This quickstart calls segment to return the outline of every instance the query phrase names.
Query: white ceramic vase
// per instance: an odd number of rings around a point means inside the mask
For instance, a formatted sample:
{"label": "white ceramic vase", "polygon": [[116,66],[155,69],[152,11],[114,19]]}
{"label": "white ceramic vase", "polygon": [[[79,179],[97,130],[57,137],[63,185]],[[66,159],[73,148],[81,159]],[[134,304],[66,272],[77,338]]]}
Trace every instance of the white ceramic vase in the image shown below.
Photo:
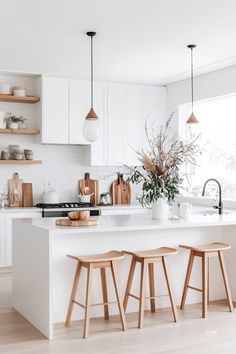
{"label": "white ceramic vase", "polygon": [[169,206],[168,201],[162,198],[159,198],[157,201],[153,202],[152,207],[152,219],[155,220],[161,220],[168,219],[169,213]]}

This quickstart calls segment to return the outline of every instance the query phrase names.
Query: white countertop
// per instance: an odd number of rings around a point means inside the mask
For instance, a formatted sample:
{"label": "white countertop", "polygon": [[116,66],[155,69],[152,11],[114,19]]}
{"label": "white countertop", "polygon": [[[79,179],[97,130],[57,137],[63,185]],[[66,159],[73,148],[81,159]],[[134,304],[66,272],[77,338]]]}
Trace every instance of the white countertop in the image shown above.
{"label": "white countertop", "polygon": [[51,218],[19,219],[14,222],[23,222],[39,228],[47,230],[53,233],[62,234],[78,234],[89,233],[129,231],[148,230],[155,230],[174,229],[185,228],[208,227],[234,225],[236,225],[236,212],[232,212],[229,214],[220,215],[216,214],[212,215],[194,214],[193,213],[189,219],[181,219],[175,220],[171,219],[163,220],[152,220],[150,215],[125,215],[103,216],[98,217],[99,221],[99,224],[95,226],[83,227],[72,227],[56,226],[55,221],[58,218]]}

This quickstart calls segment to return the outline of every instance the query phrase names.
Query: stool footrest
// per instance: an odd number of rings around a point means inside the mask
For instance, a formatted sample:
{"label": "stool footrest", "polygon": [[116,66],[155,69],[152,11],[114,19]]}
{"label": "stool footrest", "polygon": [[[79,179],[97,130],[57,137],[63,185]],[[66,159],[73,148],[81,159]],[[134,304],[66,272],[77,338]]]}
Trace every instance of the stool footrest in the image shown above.
{"label": "stool footrest", "polygon": [[[144,298],[150,300],[152,299],[155,299],[161,297],[169,297],[169,295],[167,294],[162,294],[164,295],[159,295],[147,297]],[[128,296],[135,298],[136,300],[140,300],[140,297],[137,296],[130,293],[128,293]]]}
{"label": "stool footrest", "polygon": [[[97,306],[101,306],[113,304],[117,304],[119,302],[117,301],[113,301],[111,302],[99,303],[91,304],[90,306],[92,307]],[[83,308],[84,309],[85,309],[85,305],[82,304],[75,300],[73,300],[73,304],[74,303]]]}
{"label": "stool footrest", "polygon": [[189,285],[187,287],[190,289],[200,292],[203,292],[203,290]]}

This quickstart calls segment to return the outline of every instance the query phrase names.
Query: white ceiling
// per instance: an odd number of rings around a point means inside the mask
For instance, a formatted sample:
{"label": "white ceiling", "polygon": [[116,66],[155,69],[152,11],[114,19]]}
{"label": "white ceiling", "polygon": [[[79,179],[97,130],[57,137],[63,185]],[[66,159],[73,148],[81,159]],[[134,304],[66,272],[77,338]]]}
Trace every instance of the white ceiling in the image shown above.
{"label": "white ceiling", "polygon": [[0,35],[0,66],[5,69],[20,69],[30,71],[48,72],[56,74],[76,76],[84,78],[89,77],[89,39],[84,33],[89,30],[98,31],[95,40],[95,77],[100,80],[119,81],[160,84],[166,84],[189,76],[190,53],[185,45],[194,43],[198,45],[195,51],[195,61],[196,73],[203,73],[236,64],[236,0],[42,0],[38,1],[26,0],[0,0],[1,10]]}

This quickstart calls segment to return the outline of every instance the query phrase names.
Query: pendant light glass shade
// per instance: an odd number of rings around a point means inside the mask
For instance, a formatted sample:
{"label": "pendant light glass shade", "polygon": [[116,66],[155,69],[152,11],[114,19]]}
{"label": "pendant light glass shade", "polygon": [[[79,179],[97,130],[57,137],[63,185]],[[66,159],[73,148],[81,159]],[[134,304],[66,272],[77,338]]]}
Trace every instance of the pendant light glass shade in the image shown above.
{"label": "pendant light glass shade", "polygon": [[191,102],[192,110],[191,114],[187,120],[186,123],[188,125],[194,125],[199,124],[199,123],[193,111],[194,97],[194,84],[193,67],[193,49],[197,46],[192,44],[187,46],[191,51]]}
{"label": "pendant light glass shade", "polygon": [[83,128],[83,134],[85,138],[88,142],[95,142],[100,133],[100,126],[98,117],[93,108],[93,38],[96,34],[96,32],[87,32],[87,34],[91,39],[91,108],[84,121]]}
{"label": "pendant light glass shade", "polygon": [[99,120],[94,110],[92,109],[91,109],[88,114],[84,121],[83,128],[83,134],[86,139],[89,142],[95,142],[100,133],[100,127]]}

